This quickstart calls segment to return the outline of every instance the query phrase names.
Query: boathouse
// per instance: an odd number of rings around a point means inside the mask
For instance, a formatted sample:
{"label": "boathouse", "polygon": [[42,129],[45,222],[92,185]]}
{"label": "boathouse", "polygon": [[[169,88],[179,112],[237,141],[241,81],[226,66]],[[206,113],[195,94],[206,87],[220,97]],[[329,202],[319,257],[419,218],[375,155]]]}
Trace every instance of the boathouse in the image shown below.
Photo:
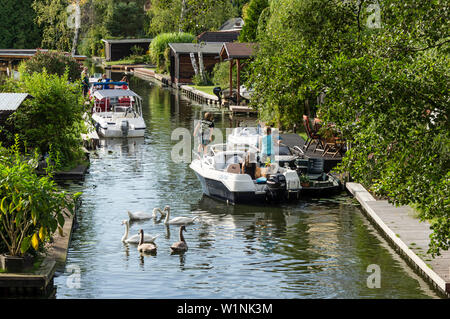
{"label": "boathouse", "polygon": [[152,40],[151,38],[139,38],[137,39],[102,39],[102,42],[104,42],[104,46],[105,56],[106,61],[117,61],[129,56],[133,53],[132,50],[133,46],[141,47],[144,53],[146,53]]}
{"label": "boathouse", "polygon": [[192,83],[193,78],[196,73],[195,69],[199,72],[200,63],[199,56],[199,52],[202,57],[205,72],[211,72],[215,65],[220,62],[219,56],[223,43],[216,43],[212,42],[210,43],[169,43],[170,51],[170,75],[172,83],[177,84],[183,84]]}

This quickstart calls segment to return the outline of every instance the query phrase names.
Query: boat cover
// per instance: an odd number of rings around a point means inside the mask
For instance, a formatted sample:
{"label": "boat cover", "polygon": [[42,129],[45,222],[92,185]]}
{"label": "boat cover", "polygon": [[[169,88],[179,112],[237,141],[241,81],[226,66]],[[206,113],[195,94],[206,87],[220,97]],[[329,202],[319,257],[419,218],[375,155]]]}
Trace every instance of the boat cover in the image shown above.
{"label": "boat cover", "polygon": [[98,99],[100,100],[106,98],[118,97],[131,96],[135,97],[140,98],[140,96],[131,90],[117,89],[108,89],[104,90],[98,90],[94,92],[93,96]]}

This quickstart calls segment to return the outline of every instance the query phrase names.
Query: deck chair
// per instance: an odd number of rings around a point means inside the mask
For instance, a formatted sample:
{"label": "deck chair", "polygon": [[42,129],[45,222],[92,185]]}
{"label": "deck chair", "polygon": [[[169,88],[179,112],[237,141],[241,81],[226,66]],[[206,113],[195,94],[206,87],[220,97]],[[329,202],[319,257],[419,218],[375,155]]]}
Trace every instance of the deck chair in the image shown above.
{"label": "deck chair", "polygon": [[321,136],[317,133],[317,131],[311,129],[309,118],[307,115],[303,115],[303,121],[305,129],[306,135],[307,133],[307,140],[303,146],[306,152],[313,141],[317,142],[316,143],[316,147],[314,151],[317,149],[318,145],[323,145],[321,140]]}

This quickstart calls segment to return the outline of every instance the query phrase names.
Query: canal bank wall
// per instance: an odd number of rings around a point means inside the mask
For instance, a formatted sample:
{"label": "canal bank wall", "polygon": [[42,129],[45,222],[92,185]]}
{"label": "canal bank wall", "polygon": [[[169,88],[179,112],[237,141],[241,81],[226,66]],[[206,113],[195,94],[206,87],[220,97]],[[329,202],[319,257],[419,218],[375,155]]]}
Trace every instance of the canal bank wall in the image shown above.
{"label": "canal bank wall", "polygon": [[358,201],[369,219],[402,257],[426,280],[431,284],[445,297],[450,298],[450,251],[442,251],[440,256],[433,258],[427,254],[428,247],[430,242],[430,235],[432,231],[428,222],[422,222],[415,216],[415,212],[411,207],[407,206],[396,207],[385,200],[376,200],[360,183],[346,182],[346,188]]}

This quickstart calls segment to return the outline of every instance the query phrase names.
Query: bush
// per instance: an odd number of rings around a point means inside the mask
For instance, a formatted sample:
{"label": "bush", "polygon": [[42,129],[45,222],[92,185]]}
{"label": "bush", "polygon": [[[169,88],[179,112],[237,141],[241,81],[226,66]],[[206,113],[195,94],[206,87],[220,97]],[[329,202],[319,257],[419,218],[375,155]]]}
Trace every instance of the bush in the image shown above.
{"label": "bush", "polygon": [[28,60],[23,62],[20,68],[20,72],[30,74],[37,72],[37,73],[41,73],[45,68],[48,74],[55,74],[62,77],[68,68],[68,79],[73,82],[80,79],[81,77],[82,66],[72,57],[70,55],[55,51],[51,51],[45,52],[38,50],[36,54],[32,58]]}
{"label": "bush", "polygon": [[37,158],[28,161],[21,157],[17,141],[11,149],[0,148],[0,219],[2,227],[0,233],[0,252],[6,252],[10,255],[21,256],[32,247],[36,250],[43,247],[43,243],[51,239],[52,235],[56,230],[64,225],[64,212],[66,208],[68,213],[73,213],[74,201],[80,194],[76,194],[72,197],[64,192],[60,192],[55,183],[48,177],[38,177],[35,172],[35,165]]}
{"label": "bush", "polygon": [[83,101],[80,84],[73,84],[68,81],[68,72],[61,77],[57,75],[47,73],[44,69],[44,73],[23,74],[14,91],[28,93],[35,98],[24,101],[23,105],[12,115],[8,118],[7,123],[14,128],[13,134],[17,133],[28,148],[36,149],[41,154],[47,154],[52,149],[59,157],[63,168],[73,166],[83,158],[81,134],[84,129],[84,122],[82,116],[84,112]]}
{"label": "bush", "polygon": [[164,53],[169,43],[192,43],[196,37],[194,35],[187,33],[181,33],[175,32],[173,33],[164,33],[160,34],[153,39],[149,46],[150,56],[152,63],[154,63],[159,71],[164,70],[166,63],[167,65],[167,60],[164,56]]}
{"label": "bush", "polygon": [[[212,80],[214,84],[219,86],[223,89],[229,87],[229,73],[230,71],[229,62],[222,62],[215,65],[213,71],[213,78]],[[237,74],[236,70],[236,66],[237,65],[233,66],[233,85],[235,85],[236,81]]]}

